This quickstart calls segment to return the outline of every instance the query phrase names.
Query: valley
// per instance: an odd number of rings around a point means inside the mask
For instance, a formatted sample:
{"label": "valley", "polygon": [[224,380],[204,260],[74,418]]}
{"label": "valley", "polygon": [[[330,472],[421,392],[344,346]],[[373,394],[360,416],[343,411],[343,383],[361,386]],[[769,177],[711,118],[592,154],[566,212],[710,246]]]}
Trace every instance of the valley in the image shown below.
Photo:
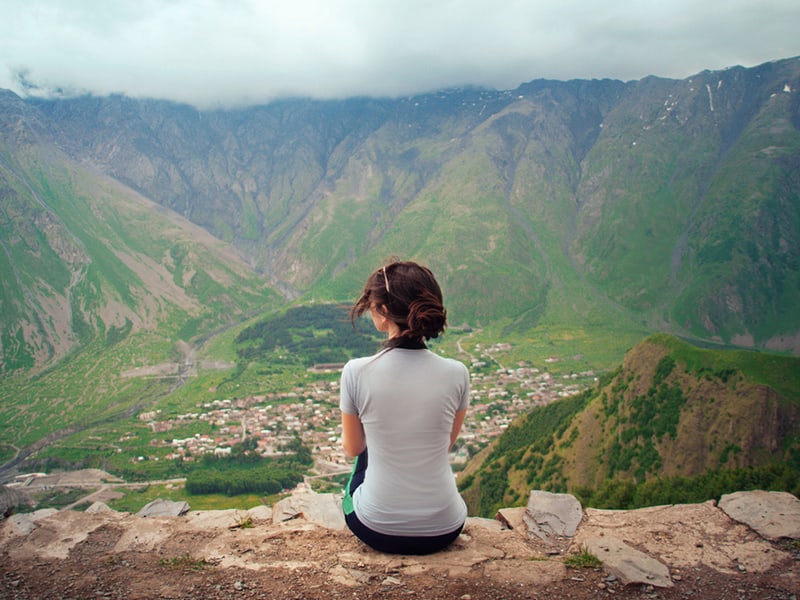
{"label": "valley", "polygon": [[[337,379],[325,378],[310,381],[287,392],[219,400],[204,403],[193,411],[182,413],[171,418],[160,418],[159,411],[143,413],[138,416],[156,434],[149,447],[160,450],[156,455],[139,457],[140,460],[183,460],[209,453],[220,455],[229,454],[232,446],[249,438],[257,438],[256,452],[263,456],[274,455],[296,435],[309,447],[318,467],[346,467],[350,462],[340,447],[340,417]],[[471,407],[453,458],[454,462],[462,465],[501,434],[514,419],[534,407],[548,404],[557,399],[573,395],[595,383],[596,375],[592,370],[554,378],[546,369],[519,363],[510,369],[498,363],[511,348],[510,344],[499,344],[488,348],[476,346],[471,364]],[[187,430],[187,423],[209,424],[212,432],[181,438],[171,438],[169,432]],[[337,368],[328,369],[329,377],[335,376]],[[161,452],[165,447],[172,450],[164,456]]]}
{"label": "valley", "polygon": [[[229,457],[233,447],[248,439],[254,440],[255,453],[266,458],[285,455],[284,447],[297,437],[310,449],[314,465],[306,480],[313,487],[329,488],[323,479],[348,472],[352,461],[344,455],[340,445],[340,415],[338,405],[338,367],[327,369],[308,369],[303,375],[303,381],[285,391],[203,401],[179,414],[166,415],[159,409],[139,413],[134,421],[115,424],[113,431],[122,434],[114,440],[110,435],[86,435],[76,447],[69,441],[39,448],[43,455],[59,456],[69,455],[80,449],[86,458],[107,456],[108,451],[128,457],[127,476],[140,472],[133,481],[95,484],[113,494],[104,496],[111,505],[123,495],[118,488],[160,485],[162,480],[150,480],[147,474],[156,472],[177,474],[205,455]],[[550,366],[570,359],[551,356],[538,368],[522,360],[510,365],[507,360],[513,355],[514,347],[507,343],[485,346],[474,340],[472,333],[456,337],[454,343],[471,372],[471,408],[451,458],[455,471],[463,469],[470,459],[503,433],[515,418],[531,409],[577,393],[596,383],[596,373],[592,370],[555,375],[548,370]],[[197,373],[189,368],[191,361],[144,367],[122,375],[126,377],[176,377],[178,364],[186,366],[182,373],[183,382]],[[42,496],[43,488],[54,488],[47,477],[17,475],[12,486]],[[91,488],[85,480],[58,483],[57,488]],[[94,461],[88,464],[103,465],[114,473],[113,462],[106,459],[105,463]],[[207,370],[208,362],[197,364],[198,370]],[[166,462],[173,462],[175,469],[164,468]],[[67,498],[73,504],[78,501],[70,494]],[[150,466],[161,463],[155,471]],[[180,487],[180,480],[172,483]]]}
{"label": "valley", "polygon": [[[513,506],[523,501],[530,488],[577,493],[585,501],[610,507],[703,500],[753,485],[795,492],[800,454],[800,370],[797,357],[696,347],[670,336],[653,336],[632,347],[621,366],[606,368],[586,367],[598,358],[565,351],[556,354],[546,337],[523,344],[514,341],[492,342],[497,333],[480,329],[452,330],[430,348],[466,363],[471,377],[471,407],[450,460],[472,514],[489,515],[498,505]],[[133,412],[61,430],[26,448],[4,467],[4,481],[11,484],[18,473],[100,469],[131,485],[124,492],[113,490],[111,505],[133,512],[156,497],[183,500],[202,508],[229,508],[276,500],[275,494],[191,494],[179,480],[198,481],[208,469],[232,469],[248,455],[247,464],[284,464],[295,477],[319,491],[339,491],[352,463],[341,450],[338,387],[340,364],[318,361],[329,354],[330,330],[309,328],[311,321],[329,322],[331,306],[296,309],[226,331],[190,352],[186,345],[177,360],[118,373],[121,379],[161,386],[159,394]],[[35,499],[46,506],[82,505],[83,492],[43,491],[37,477],[22,477],[11,486],[36,490]],[[295,356],[280,344],[273,348],[268,340],[283,337],[302,351]],[[308,458],[294,464],[292,458],[301,448]],[[267,481],[255,472],[237,477]],[[523,358],[539,347],[535,359]],[[577,347],[592,348],[579,338]],[[562,351],[570,347],[565,339],[560,342]]]}

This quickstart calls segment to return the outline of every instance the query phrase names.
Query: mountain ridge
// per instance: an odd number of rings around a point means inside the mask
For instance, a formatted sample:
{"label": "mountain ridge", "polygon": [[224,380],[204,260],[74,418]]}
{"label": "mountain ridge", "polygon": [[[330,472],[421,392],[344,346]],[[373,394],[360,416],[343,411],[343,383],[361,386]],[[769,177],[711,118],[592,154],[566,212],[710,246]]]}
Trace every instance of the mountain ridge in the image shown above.
{"label": "mountain ridge", "polygon": [[536,409],[516,419],[491,447],[470,465],[459,485],[472,514],[490,515],[499,506],[513,506],[530,486],[554,492],[572,492],[594,507],[626,508],[675,502],[702,501],[744,486],[764,486],[798,493],[797,476],[800,471],[800,402],[799,359],[728,350],[702,350],[662,333],[648,338],[629,351],[620,367],[602,376],[594,390]]}
{"label": "mountain ridge", "polygon": [[[4,92],[5,130],[29,127],[28,144],[49,140],[69,156],[99,170],[232,244],[289,299],[306,295],[337,300],[377,262],[391,254],[428,257],[450,291],[454,312],[476,325],[508,317],[534,326],[543,318],[585,320],[593,308],[563,305],[562,297],[594,296],[600,320],[621,309],[620,327],[648,326],[744,346],[800,352],[800,324],[790,311],[799,279],[796,254],[798,205],[794,167],[799,165],[798,58],[753,67],[703,72],[681,81],[652,77],[625,83],[611,80],[533,81],[512,91],[461,89],[402,99],[296,100],[237,110],[201,112],[189,106],[119,97],[24,101]],[[738,219],[718,225],[720,206]],[[762,184],[741,175],[749,170],[764,172]],[[767,142],[771,143],[753,157],[746,147]],[[753,222],[753,210],[760,223],[745,234],[743,224]],[[743,192],[756,196],[739,206]],[[748,169],[730,169],[745,160]],[[749,240],[741,250],[736,238]]]}
{"label": "mountain ridge", "polygon": [[[462,258],[465,267],[481,273],[484,263],[508,262],[543,286],[550,284],[547,268],[561,253],[603,295],[658,322],[685,327],[675,316],[662,313],[650,298],[661,296],[661,305],[696,303],[697,292],[682,300],[698,268],[697,258],[731,261],[730,230],[721,230],[722,239],[703,242],[704,229],[718,230],[704,213],[723,199],[715,190],[715,174],[725,169],[755,121],[785,94],[792,102],[770,119],[786,119],[793,124],[782,150],[773,126],[771,150],[793,161],[780,168],[782,156],[763,165],[790,176],[797,161],[797,58],[756,67],[704,72],[682,81],[651,77],[628,84],[611,80],[557,82],[535,81],[508,92],[462,88],[406,99],[280,102],[236,111],[199,112],[191,107],[117,97],[30,102],[48,121],[58,123],[57,140],[72,155],[93,161],[99,168],[247,251],[254,266],[299,292],[337,284],[338,272],[363,274],[366,265],[392,253],[444,256],[440,270],[450,271],[455,297],[465,296],[454,253],[411,234],[427,218],[430,234],[456,240],[463,234],[460,226],[434,218],[436,199],[486,246]],[[696,333],[746,345],[780,344],[792,328],[772,337],[757,336],[728,305],[743,306],[737,281],[728,297],[711,301],[704,316],[687,315]],[[457,307],[474,320],[515,315],[522,305],[486,299],[487,308]],[[643,256],[663,273],[657,279],[641,278]],[[648,220],[618,215],[619,207],[637,207]],[[722,332],[721,314],[747,332]],[[497,247],[498,235],[511,236],[518,249]],[[790,246],[796,236],[791,227],[774,240]],[[792,193],[779,209],[794,216],[796,199]],[[758,240],[748,251],[759,261],[766,250]],[[493,278],[482,276],[478,282],[484,291],[491,290]],[[518,293],[532,289],[509,278]],[[629,247],[646,250],[633,261]],[[738,187],[741,175],[725,174]],[[646,283],[644,297],[637,289],[637,280]],[[647,248],[655,243],[664,249],[655,254]],[[783,256],[772,249],[765,258]]]}

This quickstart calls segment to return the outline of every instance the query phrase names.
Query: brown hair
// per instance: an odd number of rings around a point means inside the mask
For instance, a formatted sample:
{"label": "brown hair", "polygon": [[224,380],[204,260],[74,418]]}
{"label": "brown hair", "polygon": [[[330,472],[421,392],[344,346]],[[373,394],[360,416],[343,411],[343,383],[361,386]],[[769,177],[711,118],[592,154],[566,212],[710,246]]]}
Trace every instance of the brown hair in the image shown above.
{"label": "brown hair", "polygon": [[367,312],[373,304],[377,307],[384,307],[381,311],[386,317],[398,325],[400,332],[398,337],[387,340],[383,346],[389,348],[412,345],[424,347],[424,340],[436,338],[443,332],[447,324],[441,289],[430,269],[411,261],[393,261],[372,273],[368,279],[361,295],[351,309],[351,320],[355,325],[355,319]]}

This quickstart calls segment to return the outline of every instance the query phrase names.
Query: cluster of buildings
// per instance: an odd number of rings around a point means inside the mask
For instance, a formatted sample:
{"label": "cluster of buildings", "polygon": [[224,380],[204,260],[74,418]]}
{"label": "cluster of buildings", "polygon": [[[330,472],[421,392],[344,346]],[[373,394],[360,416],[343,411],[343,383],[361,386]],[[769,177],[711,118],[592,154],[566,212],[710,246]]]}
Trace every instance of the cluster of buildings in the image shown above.
{"label": "cluster of buildings", "polygon": [[[158,452],[163,458],[191,460],[203,454],[228,455],[236,443],[255,439],[255,451],[264,456],[277,456],[283,454],[285,445],[299,437],[312,453],[317,471],[322,474],[343,471],[351,462],[342,451],[340,440],[339,381],[327,378],[315,380],[284,394],[270,394],[236,399],[216,400],[198,406],[196,411],[163,420],[157,411],[142,414],[138,417],[147,422],[154,433],[159,434],[153,442],[155,446],[168,447],[169,453]],[[484,349],[476,347],[479,357],[470,357],[471,389],[471,404],[459,441],[451,458],[454,464],[464,463],[474,454],[503,432],[516,417],[532,408],[581,391],[595,380],[595,374],[590,371],[558,377],[525,363],[508,368],[500,364],[496,357],[509,348],[499,345]],[[177,437],[170,432],[185,432],[193,429],[199,431],[187,437]]]}

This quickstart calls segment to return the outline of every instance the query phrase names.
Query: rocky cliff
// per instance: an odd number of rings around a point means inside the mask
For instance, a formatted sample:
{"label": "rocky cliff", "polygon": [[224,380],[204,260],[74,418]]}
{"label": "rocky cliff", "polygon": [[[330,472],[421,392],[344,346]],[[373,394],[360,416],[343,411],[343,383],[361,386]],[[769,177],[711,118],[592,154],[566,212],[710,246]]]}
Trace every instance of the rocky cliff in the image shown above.
{"label": "rocky cliff", "polygon": [[344,528],[337,496],[300,490],[271,508],[261,506],[250,510],[192,511],[185,504],[158,502],[135,515],[117,512],[98,502],[84,513],[69,510],[13,515],[0,528],[0,596],[4,598],[322,598],[567,598],[582,599],[610,596],[630,598],[796,598],[800,591],[800,500],[787,493],[744,492],[723,496],[719,503],[661,506],[629,511],[583,510],[572,496],[533,491],[527,507],[500,510],[496,519],[469,518],[461,537],[448,550],[428,557],[390,556],[369,550]]}

